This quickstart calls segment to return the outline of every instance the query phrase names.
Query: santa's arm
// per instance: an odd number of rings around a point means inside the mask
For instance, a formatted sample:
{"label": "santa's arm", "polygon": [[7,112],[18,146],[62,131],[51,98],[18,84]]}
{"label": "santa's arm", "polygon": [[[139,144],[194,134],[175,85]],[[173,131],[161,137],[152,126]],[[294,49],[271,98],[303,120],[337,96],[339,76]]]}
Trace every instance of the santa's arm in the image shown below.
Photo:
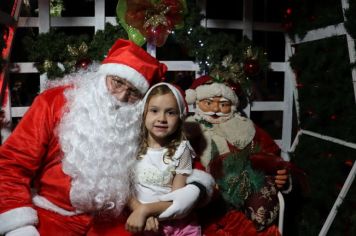
{"label": "santa's arm", "polygon": [[45,154],[49,133],[49,122],[48,124],[50,110],[46,101],[38,96],[8,139],[0,148],[0,235],[15,230],[26,230],[24,235],[33,235],[26,231],[27,230],[33,231],[33,227],[25,227],[27,226],[34,225],[38,222],[37,213],[32,206],[30,183],[41,163],[41,157]]}

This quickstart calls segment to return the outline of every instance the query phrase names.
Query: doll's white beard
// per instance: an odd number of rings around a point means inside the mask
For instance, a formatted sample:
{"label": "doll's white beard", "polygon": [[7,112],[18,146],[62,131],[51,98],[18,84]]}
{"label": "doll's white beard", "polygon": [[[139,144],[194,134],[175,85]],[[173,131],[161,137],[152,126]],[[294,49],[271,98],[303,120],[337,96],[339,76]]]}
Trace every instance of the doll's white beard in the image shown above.
{"label": "doll's white beard", "polygon": [[64,154],[63,163],[63,171],[72,178],[70,196],[72,205],[78,210],[86,212],[101,211],[106,211],[116,216],[120,214],[130,195],[131,191],[131,168],[137,152],[139,131],[140,113],[140,103],[129,105],[119,104],[113,96],[109,94],[105,82],[105,76],[100,76],[97,74],[91,78],[80,79],[74,88],[67,91],[65,95],[68,101],[67,108],[69,112],[65,113],[60,123],[58,133],[61,146]]}

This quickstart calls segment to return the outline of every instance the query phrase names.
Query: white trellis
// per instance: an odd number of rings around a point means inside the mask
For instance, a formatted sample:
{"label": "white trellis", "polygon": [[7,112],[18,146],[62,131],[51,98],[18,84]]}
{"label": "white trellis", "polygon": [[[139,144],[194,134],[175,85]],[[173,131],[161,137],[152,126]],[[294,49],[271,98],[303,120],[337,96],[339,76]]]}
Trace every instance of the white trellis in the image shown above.
{"label": "white trellis", "polygon": [[[310,31],[301,39],[297,37],[293,40],[294,44],[298,44],[317,40],[335,36],[346,35],[346,39],[348,48],[350,63],[355,63],[355,42],[347,32],[344,26],[344,23],[340,23],[340,24],[328,26],[323,28]],[[351,186],[355,177],[356,171],[356,163],[355,161],[352,167],[334,204],[328,215],[320,232],[319,231],[319,236],[325,236],[327,233],[332,223],[336,216],[338,210]],[[310,136],[355,149],[356,149],[356,144],[348,142],[332,137],[305,130],[300,130],[297,135],[293,143],[290,148],[290,152],[294,151],[298,143],[299,139],[301,135],[306,135]],[[298,124],[299,122],[299,112],[298,93],[294,85],[294,97],[296,104],[297,110]],[[354,67],[352,70],[352,79],[354,90],[355,98],[356,102],[356,70]],[[344,16],[344,22],[345,20],[345,12],[349,7],[348,0],[341,0],[342,8]],[[292,52],[291,41],[287,45],[290,52]]]}

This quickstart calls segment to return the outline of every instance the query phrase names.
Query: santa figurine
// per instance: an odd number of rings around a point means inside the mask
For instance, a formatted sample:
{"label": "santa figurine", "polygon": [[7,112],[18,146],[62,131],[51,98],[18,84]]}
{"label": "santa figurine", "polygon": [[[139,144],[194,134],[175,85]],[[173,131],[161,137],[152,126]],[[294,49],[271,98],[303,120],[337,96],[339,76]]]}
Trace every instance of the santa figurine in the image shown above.
{"label": "santa figurine", "polygon": [[217,184],[212,202],[200,211],[205,217],[201,217],[204,235],[280,235],[278,228],[275,223],[279,210],[279,204],[277,195],[279,190],[290,191],[291,183],[287,169],[289,164],[280,157],[280,149],[269,135],[246,117],[237,112],[239,101],[235,88],[230,81],[215,80],[212,76],[205,75],[196,79],[186,93],[186,101],[195,108],[195,114],[187,118],[186,125],[187,133],[191,134],[190,140],[200,158],[200,166],[213,175]]}

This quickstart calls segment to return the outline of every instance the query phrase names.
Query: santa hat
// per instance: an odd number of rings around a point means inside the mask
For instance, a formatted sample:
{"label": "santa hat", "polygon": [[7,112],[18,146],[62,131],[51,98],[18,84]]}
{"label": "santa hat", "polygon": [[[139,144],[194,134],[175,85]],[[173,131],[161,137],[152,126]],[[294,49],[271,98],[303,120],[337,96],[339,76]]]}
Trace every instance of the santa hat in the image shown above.
{"label": "santa hat", "polygon": [[118,76],[125,79],[138,89],[141,93],[145,93],[151,85],[162,80],[162,78],[167,70],[167,66],[165,64],[161,63],[140,47],[134,43],[128,40],[118,39],[109,51],[107,56],[102,62],[99,69],[99,73],[102,73],[106,75],[113,75]]}
{"label": "santa hat", "polygon": [[188,104],[193,104],[197,101],[208,98],[219,96],[223,97],[231,101],[233,105],[237,105],[238,103],[238,97],[235,92],[233,88],[226,84],[214,81],[213,78],[207,75],[205,75],[195,79],[193,83],[189,89],[185,91],[186,95],[186,100]]}
{"label": "santa hat", "polygon": [[175,97],[177,101],[178,107],[179,107],[180,117],[182,120],[187,116],[188,112],[188,106],[186,101],[184,98],[184,91],[177,86],[174,85],[169,83],[163,82],[156,84],[149,89],[146,94],[143,100],[143,104],[147,104],[146,103],[147,98],[154,88],[160,86],[164,85],[168,87],[171,91]]}

